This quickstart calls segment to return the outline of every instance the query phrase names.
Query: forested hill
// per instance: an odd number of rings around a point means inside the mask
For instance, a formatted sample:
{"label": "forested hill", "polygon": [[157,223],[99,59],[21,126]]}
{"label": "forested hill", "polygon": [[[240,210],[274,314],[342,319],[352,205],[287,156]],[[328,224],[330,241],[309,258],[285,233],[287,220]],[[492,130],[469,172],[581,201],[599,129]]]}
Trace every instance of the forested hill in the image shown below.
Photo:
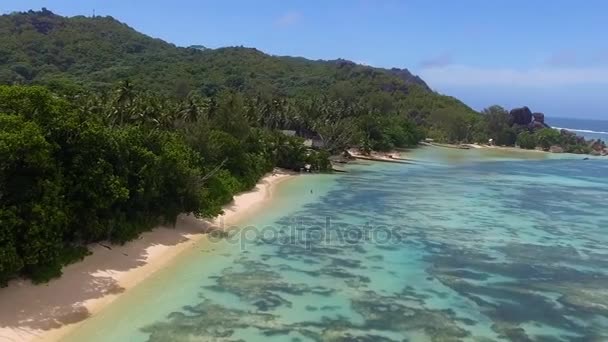
{"label": "forested hill", "polygon": [[250,93],[286,96],[306,96],[322,94],[331,94],[342,97],[370,96],[379,91],[387,93],[407,93],[408,86],[415,85],[426,91],[431,91],[425,82],[405,69],[382,69],[359,65],[346,60],[314,61],[303,58],[271,56],[253,48],[231,47],[216,49],[184,48],[144,35],[111,17],[63,17],[44,9],[40,11],[32,11],[0,16],[0,84],[43,84],[58,87],[79,86],[97,90],[111,88],[120,80],[129,79],[135,84],[172,96],[183,97],[192,90],[200,90],[208,97],[223,88]]}
{"label": "forested hill", "polygon": [[[181,48],[140,33],[110,17],[61,17],[45,10],[0,15],[0,287],[19,275],[41,282],[61,274],[61,267],[86,255],[88,244],[104,240],[122,243],[159,224],[173,224],[181,212],[207,217],[217,216],[234,194],[252,188],[262,176],[277,166],[294,170],[331,171],[329,156],[354,146],[366,151],[412,146],[428,135],[446,140],[470,139],[475,122],[481,122],[480,115],[456,99],[436,93],[408,70],[371,68],[344,60],[313,61],[302,58],[270,56],[255,49],[237,47],[217,49]],[[322,142],[313,149],[305,147],[303,136]],[[281,130],[294,130],[298,136],[284,135]]]}
{"label": "forested hill", "polygon": [[[62,17],[45,10],[0,16],[0,287],[19,275],[41,282],[61,274],[61,267],[86,255],[88,244],[101,241],[126,242],[160,223],[173,224],[181,212],[210,218],[219,214],[234,194],[252,188],[263,175],[278,167],[296,170],[331,171],[329,156],[354,146],[368,152],[413,146],[426,137],[449,142],[487,141],[492,137],[500,144],[534,147],[538,144],[545,148],[566,139],[550,128],[531,134],[527,126],[513,125],[507,111],[497,105],[478,114],[455,98],[437,94],[407,70],[370,68],[347,61],[311,61],[303,58],[270,56],[257,50],[242,48],[205,49],[200,46],[185,49],[144,35],[109,17]],[[313,149],[305,147],[303,136],[322,142]],[[581,150],[581,143],[568,137],[569,150]],[[281,130],[294,130],[298,136],[284,135]]]}

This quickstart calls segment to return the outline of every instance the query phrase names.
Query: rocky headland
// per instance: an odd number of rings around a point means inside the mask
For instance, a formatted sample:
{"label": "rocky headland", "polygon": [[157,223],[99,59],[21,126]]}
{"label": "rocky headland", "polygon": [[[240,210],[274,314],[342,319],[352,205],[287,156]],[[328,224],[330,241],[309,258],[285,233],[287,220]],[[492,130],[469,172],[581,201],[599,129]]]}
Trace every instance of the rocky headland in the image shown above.
{"label": "rocky headland", "polygon": [[509,117],[510,123],[513,129],[520,134],[524,132],[529,132],[530,134],[526,135],[527,141],[523,143],[523,139],[518,139],[518,146],[529,149],[534,148],[554,153],[569,153],[588,154],[596,156],[608,156],[608,149],[605,142],[599,139],[585,139],[585,138],[565,129],[557,130],[550,127],[545,120],[545,114],[538,112],[532,112],[529,107],[526,106],[512,109],[509,113]]}

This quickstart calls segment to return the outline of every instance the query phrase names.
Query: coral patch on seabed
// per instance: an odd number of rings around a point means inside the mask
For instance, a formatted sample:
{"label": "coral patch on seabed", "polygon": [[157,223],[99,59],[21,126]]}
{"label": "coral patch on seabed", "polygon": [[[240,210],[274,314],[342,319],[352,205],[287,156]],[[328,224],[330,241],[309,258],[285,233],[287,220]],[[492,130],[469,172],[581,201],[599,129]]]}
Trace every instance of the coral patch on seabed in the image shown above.
{"label": "coral patch on seabed", "polygon": [[[608,215],[597,210],[604,204],[608,181],[587,174],[568,160],[520,161],[467,161],[460,160],[448,165],[355,165],[342,177],[333,178],[328,192],[315,191],[317,198],[266,221],[283,234],[283,239],[257,239],[248,243],[246,253],[235,253],[225,267],[204,276],[206,281],[199,291],[200,299],[141,330],[152,341],[424,341],[543,341],[606,341],[608,336],[608,256],[606,252]],[[379,226],[389,239],[373,240]],[[608,164],[597,164],[608,174]],[[477,150],[453,153],[482,153]]]}

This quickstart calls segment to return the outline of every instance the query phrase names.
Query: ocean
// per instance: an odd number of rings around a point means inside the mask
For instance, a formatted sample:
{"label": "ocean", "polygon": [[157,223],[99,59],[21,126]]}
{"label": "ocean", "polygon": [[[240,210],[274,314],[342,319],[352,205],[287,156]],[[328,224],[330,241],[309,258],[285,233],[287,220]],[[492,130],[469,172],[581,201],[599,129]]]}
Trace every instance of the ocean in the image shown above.
{"label": "ocean", "polygon": [[608,341],[608,213],[605,209],[608,192],[608,159],[584,160],[579,156],[480,149],[462,150],[426,147],[407,152],[408,157],[418,160],[416,164],[366,163],[349,165],[347,174],[301,176],[278,185],[272,205],[224,238],[215,237],[186,252],[172,266],[159,271],[73,331],[64,341],[465,341]]}
{"label": "ocean", "polygon": [[600,139],[604,141],[608,141],[608,120],[575,119],[571,118],[547,117],[546,120],[551,127],[558,129],[566,129],[586,138],[587,139]]}

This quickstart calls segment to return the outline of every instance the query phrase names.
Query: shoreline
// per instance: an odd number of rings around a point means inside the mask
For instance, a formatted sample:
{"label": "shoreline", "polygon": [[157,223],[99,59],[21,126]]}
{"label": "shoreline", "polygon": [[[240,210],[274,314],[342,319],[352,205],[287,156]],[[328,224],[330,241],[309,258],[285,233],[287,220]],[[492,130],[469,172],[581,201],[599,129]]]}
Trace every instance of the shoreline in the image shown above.
{"label": "shoreline", "polygon": [[65,336],[88,318],[103,310],[109,304],[156,272],[169,266],[181,254],[203,240],[214,227],[226,227],[233,225],[257,212],[272,200],[275,187],[284,181],[292,178],[298,173],[281,170],[267,175],[260,180],[252,190],[238,194],[230,204],[224,206],[224,213],[214,219],[200,220],[190,215],[180,215],[174,227],[160,226],[142,234],[138,238],[123,245],[112,245],[110,250],[96,243],[88,247],[93,253],[81,261],[64,267],[62,276],[45,284],[34,285],[29,280],[17,279],[10,282],[8,287],[0,289],[0,342],[9,341],[56,341]]}
{"label": "shoreline", "polygon": [[466,146],[470,146],[471,148],[482,149],[490,149],[507,151],[518,152],[529,152],[553,154],[553,152],[541,150],[542,149],[526,149],[518,147],[512,146],[501,146],[491,145],[469,144],[465,144]]}
{"label": "shoreline", "polygon": [[403,151],[399,151],[395,150],[387,152],[381,152],[373,151],[367,155],[362,153],[358,150],[354,149],[350,149],[347,151],[351,157],[357,160],[371,161],[382,162],[394,163],[405,164],[411,164],[414,160],[402,158]]}
{"label": "shoreline", "polygon": [[550,154],[567,154],[579,156],[587,157],[591,158],[604,157],[604,155],[594,155],[590,153],[581,153],[559,152],[554,152],[543,150],[538,148],[532,149],[525,149],[520,147],[510,146],[503,146],[472,144],[463,144],[469,147],[477,149],[490,149],[507,151],[518,152],[528,152]]}

